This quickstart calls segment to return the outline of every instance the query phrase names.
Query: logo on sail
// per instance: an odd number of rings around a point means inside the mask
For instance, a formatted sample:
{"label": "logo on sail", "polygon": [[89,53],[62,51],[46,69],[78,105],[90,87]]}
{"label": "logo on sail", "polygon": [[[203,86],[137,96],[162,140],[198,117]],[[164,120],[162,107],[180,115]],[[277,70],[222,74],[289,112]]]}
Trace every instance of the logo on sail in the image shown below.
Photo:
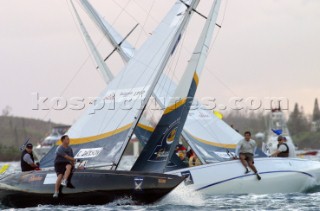
{"label": "logo on sail", "polygon": [[88,149],[80,149],[78,153],[77,153],[75,157],[76,159],[85,158],[90,158],[97,157],[99,155],[103,148],[90,148]]}
{"label": "logo on sail", "polygon": [[175,129],[171,130],[167,136],[166,141],[167,144],[172,144],[175,138],[176,132],[177,132],[177,128],[173,128]]}

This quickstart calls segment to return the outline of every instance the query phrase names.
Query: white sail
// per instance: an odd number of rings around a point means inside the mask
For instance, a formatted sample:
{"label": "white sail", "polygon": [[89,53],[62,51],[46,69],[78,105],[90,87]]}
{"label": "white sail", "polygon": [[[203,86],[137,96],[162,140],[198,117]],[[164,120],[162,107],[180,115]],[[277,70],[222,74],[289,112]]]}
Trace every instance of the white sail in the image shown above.
{"label": "white sail", "polygon": [[[190,110],[189,114],[182,133],[183,136],[195,150],[200,155],[199,157],[203,163],[213,161],[219,160],[219,157],[225,157],[226,153],[225,154],[226,149],[234,149],[236,145],[243,137],[222,120],[216,117],[210,110],[206,110],[202,104],[196,99],[194,99],[194,104],[197,105],[199,109],[194,110]],[[176,89],[176,84],[163,73],[160,79],[161,83],[158,83],[154,91],[154,96],[160,106],[165,107],[169,105],[169,102],[164,100],[173,96]],[[118,42],[123,39],[116,31],[113,27],[104,20],[104,30],[109,32],[104,34],[111,40],[119,40],[116,42],[111,42],[115,48]],[[219,10],[220,2],[216,2],[217,5],[214,14],[212,24],[215,23]],[[120,55],[125,60],[132,55],[123,56],[127,51],[119,51]],[[95,17],[102,17],[93,9],[91,9]],[[208,39],[206,46],[209,46],[210,42]],[[130,44],[126,43],[126,44],[133,48]],[[81,0],[86,2],[89,4],[86,0]],[[123,48],[122,44],[119,48]],[[167,98],[165,98],[164,94],[166,94]],[[149,130],[153,131],[149,126]],[[112,35],[117,33],[117,36]]]}
{"label": "white sail", "polygon": [[75,14],[80,26],[82,32],[84,37],[85,38],[95,60],[106,83],[109,83],[113,78],[113,74],[112,74],[110,69],[107,66],[103,60],[103,59],[97,50],[93,42],[84,25],[73,3],[73,1],[70,1],[74,10]]}
{"label": "white sail", "polygon": [[199,2],[195,0],[193,1],[189,0],[190,6],[188,9],[181,1],[177,2],[157,28],[153,34],[136,53],[124,69],[109,84],[108,88],[104,90],[95,104],[68,131],[72,144],[95,142],[99,140],[114,142],[113,146],[107,145],[112,148],[107,150],[110,152],[104,162],[118,162],[126,144],[129,139],[143,109],[148,99],[153,91],[154,87],[162,72],[179,37],[189,20],[190,16],[190,12]]}
{"label": "white sail", "polygon": [[220,4],[220,0],[218,0],[213,5],[208,18],[203,28],[201,35],[193,52],[192,56],[175,92],[168,106],[165,110],[159,122],[155,128],[140,155],[131,169],[135,171],[162,172],[167,168],[167,164],[170,158],[174,162],[175,166],[183,168],[183,164],[178,160],[175,162],[172,157],[175,147],[178,142],[190,109],[190,106],[196,93],[198,82],[199,82],[198,75],[201,71],[203,69],[214,28],[217,17],[216,9],[219,9]]}

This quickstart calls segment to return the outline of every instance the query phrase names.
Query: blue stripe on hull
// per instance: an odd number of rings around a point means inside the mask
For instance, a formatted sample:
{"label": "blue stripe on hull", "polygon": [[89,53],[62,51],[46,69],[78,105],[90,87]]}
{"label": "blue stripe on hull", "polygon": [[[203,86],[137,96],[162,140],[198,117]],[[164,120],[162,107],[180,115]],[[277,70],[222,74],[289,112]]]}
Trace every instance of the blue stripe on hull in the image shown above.
{"label": "blue stripe on hull", "polygon": [[[223,183],[240,178],[248,177],[251,176],[255,176],[255,174],[245,174],[247,175],[243,175],[235,177],[228,179],[213,183],[209,185],[207,185],[203,187],[196,189],[196,191],[199,191],[210,187],[216,185]],[[274,171],[262,172],[258,173],[261,175],[264,174],[268,174],[277,173],[282,172],[280,173],[287,172],[285,173],[291,172],[303,174],[308,176],[312,178],[315,178],[310,174],[305,172],[297,171],[292,171],[288,170],[286,171]]]}

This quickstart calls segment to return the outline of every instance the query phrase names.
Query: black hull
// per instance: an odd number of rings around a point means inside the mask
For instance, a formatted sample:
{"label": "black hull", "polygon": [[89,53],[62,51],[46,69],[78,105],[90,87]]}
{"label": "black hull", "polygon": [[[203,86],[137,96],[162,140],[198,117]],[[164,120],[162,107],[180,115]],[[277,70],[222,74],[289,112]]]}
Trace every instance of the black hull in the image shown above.
{"label": "black hull", "polygon": [[61,187],[60,193],[58,198],[53,198],[55,180],[53,171],[38,171],[23,173],[16,173],[0,180],[0,199],[2,204],[9,207],[15,207],[20,208],[27,207],[31,207],[48,204],[53,205],[100,205],[108,203],[120,198],[129,198],[137,204],[141,204],[152,203],[160,199],[182,182],[184,178],[172,175],[149,173],[121,171],[95,170],[78,170],[72,173],[70,182],[75,188]]}

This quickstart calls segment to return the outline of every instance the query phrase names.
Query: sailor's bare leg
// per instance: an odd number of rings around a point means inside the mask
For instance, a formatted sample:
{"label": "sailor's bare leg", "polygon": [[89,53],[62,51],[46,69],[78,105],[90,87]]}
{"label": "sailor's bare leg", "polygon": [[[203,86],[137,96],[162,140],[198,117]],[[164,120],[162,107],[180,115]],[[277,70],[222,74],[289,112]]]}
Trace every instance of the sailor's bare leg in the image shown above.
{"label": "sailor's bare leg", "polygon": [[71,164],[67,164],[66,166],[66,170],[64,176],[64,180],[67,180],[71,172],[72,167]]}
{"label": "sailor's bare leg", "polygon": [[58,193],[59,191],[60,186],[63,176],[63,174],[59,174],[56,181],[55,188],[55,192]]}
{"label": "sailor's bare leg", "polygon": [[257,173],[257,171],[253,163],[253,161],[249,161],[248,164],[250,168],[255,172],[253,173]]}
{"label": "sailor's bare leg", "polygon": [[240,159],[240,160],[243,166],[247,169],[247,165],[248,165],[246,160],[246,156],[242,154],[239,155]]}

